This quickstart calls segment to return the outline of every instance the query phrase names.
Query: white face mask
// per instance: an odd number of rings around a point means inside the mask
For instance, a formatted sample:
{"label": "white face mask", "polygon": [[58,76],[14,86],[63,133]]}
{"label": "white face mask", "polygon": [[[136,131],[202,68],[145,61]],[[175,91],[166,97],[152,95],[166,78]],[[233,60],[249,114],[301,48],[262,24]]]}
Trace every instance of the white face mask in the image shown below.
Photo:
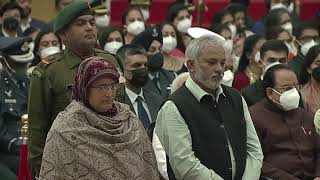
{"label": "white face mask", "polygon": [[117,50],[124,45],[123,44],[122,42],[115,41],[111,41],[113,42],[109,42],[105,44],[104,49],[106,51],[111,53],[112,54],[116,54]]}
{"label": "white face mask", "polygon": [[59,47],[55,46],[51,46],[51,47],[46,48],[41,51],[40,54],[41,59],[44,59],[53,54],[57,53],[61,51]]}
{"label": "white face mask", "polygon": [[145,26],[144,22],[136,20],[136,21],[133,22],[128,25],[127,30],[130,34],[137,35],[143,31],[145,30]]}
{"label": "white face mask", "polygon": [[254,59],[256,63],[257,62],[258,63],[261,59],[260,55],[260,51],[258,51],[255,55]]}
{"label": "white face mask", "polygon": [[310,40],[312,41],[306,43],[301,46],[301,52],[305,57],[311,47],[315,46],[316,44],[314,40]]}
{"label": "white face mask", "polygon": [[274,62],[270,64],[266,65],[266,64],[262,62],[265,66],[263,69],[262,76],[261,74],[261,78],[262,80],[267,70],[272,67],[276,65],[281,64],[281,63],[277,61],[275,62]]}
{"label": "white face mask", "polygon": [[295,44],[291,43],[290,44],[286,42],[285,43],[290,53],[294,55],[294,57],[297,53],[297,48],[293,45]]}
{"label": "white face mask", "polygon": [[233,39],[234,38],[236,34],[237,30],[236,26],[232,24],[229,24],[228,26],[231,31],[231,35]]}
{"label": "white face mask", "polygon": [[162,49],[163,51],[168,53],[172,51],[177,45],[177,41],[176,38],[175,38],[171,36],[166,36],[168,37],[164,37],[163,40],[163,44]]}
{"label": "white face mask", "polygon": [[295,109],[297,109],[299,105],[300,96],[296,88],[293,88],[293,89],[283,92],[282,94],[277,91],[274,88],[273,90],[280,95],[280,103],[279,103],[275,101],[274,102],[282,106],[285,111],[289,111]]}
{"label": "white face mask", "polygon": [[30,51],[32,51],[33,52],[35,44],[33,41],[29,43],[28,44],[29,49],[30,47]]}
{"label": "white face mask", "polygon": [[226,40],[224,46],[224,47],[228,53],[226,54],[231,54],[233,46],[233,41],[231,40]]}
{"label": "white face mask", "polygon": [[109,26],[110,22],[110,17],[107,15],[102,15],[104,16],[99,16],[95,17],[95,21],[97,26],[100,27],[105,27]]}
{"label": "white face mask", "polygon": [[291,22],[286,22],[288,23],[283,24],[281,27],[288,31],[291,37],[292,35],[292,31],[293,27]]}
{"label": "white face mask", "polygon": [[236,72],[238,68],[240,59],[240,57],[239,57],[234,54],[232,55],[233,63],[234,71]]}
{"label": "white face mask", "polygon": [[178,31],[183,33],[187,33],[187,30],[191,27],[192,23],[191,19],[187,18],[184,19],[178,22],[177,27]]}
{"label": "white face mask", "polygon": [[227,86],[231,87],[233,82],[234,77],[234,73],[230,70],[228,70],[224,72],[224,75],[222,79],[221,83]]}
{"label": "white face mask", "polygon": [[146,21],[150,18],[150,14],[149,10],[144,9],[140,9],[142,13],[144,20]]}
{"label": "white face mask", "polygon": [[270,11],[276,9],[286,9],[287,11],[287,9],[286,5],[285,5],[281,3],[275,3],[277,4],[273,4],[270,9]]}

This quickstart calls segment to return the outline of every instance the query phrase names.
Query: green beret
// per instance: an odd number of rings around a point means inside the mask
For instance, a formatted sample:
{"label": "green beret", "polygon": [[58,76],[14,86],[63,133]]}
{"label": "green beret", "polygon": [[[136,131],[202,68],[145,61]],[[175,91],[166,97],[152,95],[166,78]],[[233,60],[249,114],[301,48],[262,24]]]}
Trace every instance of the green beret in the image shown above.
{"label": "green beret", "polygon": [[93,12],[91,8],[92,4],[82,0],[80,0],[72,3],[65,7],[57,16],[54,21],[53,28],[54,33],[56,33],[58,32],[68,25],[75,19],[80,16],[85,15],[93,15]]}

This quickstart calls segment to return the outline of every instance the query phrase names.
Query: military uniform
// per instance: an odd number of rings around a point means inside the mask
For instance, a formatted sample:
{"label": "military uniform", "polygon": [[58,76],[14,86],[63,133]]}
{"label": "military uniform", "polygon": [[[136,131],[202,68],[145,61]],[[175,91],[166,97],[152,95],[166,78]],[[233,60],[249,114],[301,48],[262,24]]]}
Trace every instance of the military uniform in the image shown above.
{"label": "military uniform", "polygon": [[[18,171],[19,165],[19,144],[20,130],[22,126],[21,116],[27,112],[27,104],[29,84],[29,80],[25,72],[25,76],[17,76],[9,69],[14,67],[9,65],[9,61],[15,61],[9,56],[18,54],[23,43],[29,41],[28,38],[0,38],[0,50],[2,53],[2,57],[3,68],[0,73],[0,179],[10,180],[11,179],[16,179]],[[26,52],[19,54],[29,53],[30,49],[29,48],[24,51]],[[32,61],[33,54],[29,57]],[[21,60],[20,63],[24,63]]]}

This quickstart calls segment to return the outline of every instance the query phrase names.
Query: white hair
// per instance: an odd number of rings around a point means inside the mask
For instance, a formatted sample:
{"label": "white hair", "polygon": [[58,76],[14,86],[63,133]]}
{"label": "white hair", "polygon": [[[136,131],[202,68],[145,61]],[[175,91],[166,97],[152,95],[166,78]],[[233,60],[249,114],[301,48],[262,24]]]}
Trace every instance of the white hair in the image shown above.
{"label": "white hair", "polygon": [[224,48],[226,54],[227,50],[225,50],[225,41],[217,37],[208,35],[206,35],[195,39],[191,40],[186,48],[185,53],[188,59],[192,60],[196,60],[201,56],[202,50],[206,48],[207,46],[220,47]]}
{"label": "white hair", "polygon": [[188,78],[190,76],[189,72],[185,72],[180,74],[173,80],[173,81],[171,85],[171,94],[173,93],[180,88],[183,84]]}

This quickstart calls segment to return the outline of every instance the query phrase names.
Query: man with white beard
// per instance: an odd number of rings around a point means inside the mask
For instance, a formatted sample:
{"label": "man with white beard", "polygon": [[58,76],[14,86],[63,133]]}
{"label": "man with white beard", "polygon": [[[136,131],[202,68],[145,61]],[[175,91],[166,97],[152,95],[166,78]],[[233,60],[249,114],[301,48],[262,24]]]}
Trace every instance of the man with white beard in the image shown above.
{"label": "man with white beard", "polygon": [[191,41],[186,50],[186,54],[188,59],[187,64],[190,74],[190,76],[184,85],[169,97],[160,110],[156,121],[155,132],[167,155],[172,171],[168,170],[169,177],[188,180],[213,179],[217,180],[226,179],[242,179],[255,180],[259,179],[263,156],[258,138],[255,130],[246,104],[239,92],[221,84],[225,68],[226,55],[224,45],[225,42],[215,36],[202,36]]}

